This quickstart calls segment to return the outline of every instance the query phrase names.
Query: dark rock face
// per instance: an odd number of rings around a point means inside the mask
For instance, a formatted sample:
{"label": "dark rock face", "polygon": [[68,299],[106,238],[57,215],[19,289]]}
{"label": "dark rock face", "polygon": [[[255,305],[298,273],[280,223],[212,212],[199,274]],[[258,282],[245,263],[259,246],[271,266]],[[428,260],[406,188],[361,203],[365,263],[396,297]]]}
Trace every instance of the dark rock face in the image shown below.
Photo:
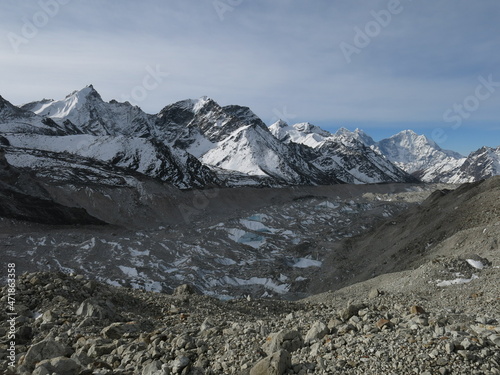
{"label": "dark rock face", "polygon": [[461,178],[470,178],[475,181],[492,177],[500,172],[500,166],[499,162],[500,152],[500,146],[495,149],[488,147],[484,147],[470,154],[462,165],[457,173]]}
{"label": "dark rock face", "polygon": [[89,215],[84,209],[80,208],[66,207],[51,200],[48,195],[40,185],[23,172],[9,165],[5,157],[4,151],[0,147],[0,217],[22,220],[46,224],[71,225],[78,224],[87,225],[92,224],[101,225],[106,223]]}

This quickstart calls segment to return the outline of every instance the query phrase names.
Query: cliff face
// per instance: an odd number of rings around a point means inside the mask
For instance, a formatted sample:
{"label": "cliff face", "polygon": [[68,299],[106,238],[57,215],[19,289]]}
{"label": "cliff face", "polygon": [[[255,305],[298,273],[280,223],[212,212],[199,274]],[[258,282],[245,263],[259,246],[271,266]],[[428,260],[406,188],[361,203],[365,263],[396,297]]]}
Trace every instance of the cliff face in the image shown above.
{"label": "cliff face", "polygon": [[104,222],[91,216],[82,208],[67,207],[51,200],[44,188],[23,171],[11,166],[6,159],[4,149],[0,147],[0,217],[21,220],[46,224],[71,225],[76,224],[104,224]]}

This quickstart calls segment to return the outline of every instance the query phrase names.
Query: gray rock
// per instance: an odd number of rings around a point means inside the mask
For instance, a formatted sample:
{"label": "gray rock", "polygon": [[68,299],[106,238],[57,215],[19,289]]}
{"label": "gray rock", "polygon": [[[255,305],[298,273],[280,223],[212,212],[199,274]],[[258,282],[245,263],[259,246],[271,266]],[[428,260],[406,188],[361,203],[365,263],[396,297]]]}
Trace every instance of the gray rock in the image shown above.
{"label": "gray rock", "polygon": [[250,375],[280,375],[284,374],[287,370],[291,368],[291,357],[287,350],[280,350],[265,358],[258,362],[250,371]]}
{"label": "gray rock", "polygon": [[494,334],[488,337],[492,344],[493,343],[495,345],[500,347],[500,335],[496,334]]}
{"label": "gray rock", "polygon": [[196,347],[194,339],[189,335],[187,334],[182,334],[175,339],[175,347],[179,349],[185,349],[187,350],[192,349]]}
{"label": "gray rock", "polygon": [[97,318],[100,320],[112,318],[114,317],[114,309],[111,303],[104,303],[97,301],[94,299],[88,299],[81,303],[76,312],[76,315],[86,317],[84,318],[93,317]]}
{"label": "gray rock", "polygon": [[57,320],[58,316],[57,313],[56,313],[51,310],[46,310],[42,316],[42,319],[43,323],[53,323]]}
{"label": "gray rock", "polygon": [[203,322],[200,327],[200,332],[203,332],[210,329],[215,327],[215,325],[210,318],[206,318]]}
{"label": "gray rock", "polygon": [[73,350],[65,344],[48,339],[37,343],[31,346],[27,352],[23,363],[27,368],[33,369],[36,363],[44,360],[59,357],[72,355]]}
{"label": "gray rock", "polygon": [[262,348],[266,354],[270,355],[280,350],[280,349],[284,349],[291,353],[300,348],[305,344],[299,332],[294,330],[281,330],[280,332],[274,333],[270,335],[267,341],[262,347]]}
{"label": "gray rock", "polygon": [[307,333],[305,339],[304,338],[305,344],[309,344],[321,339],[327,334],[329,333],[329,331],[327,327],[323,322],[319,321],[316,321],[312,326]]}
{"label": "gray rock", "polygon": [[163,365],[161,361],[156,360],[149,364],[144,367],[142,371],[142,375],[169,375],[170,372],[168,368],[164,365]]}
{"label": "gray rock", "polygon": [[373,299],[379,296],[380,295],[380,291],[376,288],[372,288],[369,292],[368,294],[368,298],[371,299]]}
{"label": "gray rock", "polygon": [[112,344],[103,345],[99,345],[93,344],[89,349],[87,353],[88,357],[97,358],[99,358],[105,355],[109,354],[115,349],[116,345]]}
{"label": "gray rock", "polygon": [[137,332],[139,331],[139,327],[137,323],[123,323],[117,322],[110,325],[102,329],[101,333],[105,338],[114,339],[118,339],[122,338],[124,334]]}
{"label": "gray rock", "polygon": [[175,359],[172,365],[172,369],[173,373],[181,373],[183,369],[187,367],[191,362],[189,358],[185,356],[180,356]]}
{"label": "gray rock", "polygon": [[195,287],[189,284],[183,284],[174,289],[173,295],[176,296],[184,296],[188,295],[199,294]]}
{"label": "gray rock", "polygon": [[365,307],[364,305],[360,304],[355,304],[349,303],[346,308],[339,313],[339,318],[344,321],[346,321],[358,313],[358,311]]}
{"label": "gray rock", "polygon": [[33,375],[51,375],[51,374],[47,368],[45,367],[39,366],[30,374]]}
{"label": "gray rock", "polygon": [[450,354],[454,352],[455,348],[455,346],[453,342],[449,342],[445,344],[445,350],[447,354]]}
{"label": "gray rock", "polygon": [[65,357],[55,357],[57,358],[48,359],[40,362],[37,366],[43,367],[47,369],[51,374],[55,373],[59,375],[77,375],[81,372],[81,367],[73,360],[69,358]]}

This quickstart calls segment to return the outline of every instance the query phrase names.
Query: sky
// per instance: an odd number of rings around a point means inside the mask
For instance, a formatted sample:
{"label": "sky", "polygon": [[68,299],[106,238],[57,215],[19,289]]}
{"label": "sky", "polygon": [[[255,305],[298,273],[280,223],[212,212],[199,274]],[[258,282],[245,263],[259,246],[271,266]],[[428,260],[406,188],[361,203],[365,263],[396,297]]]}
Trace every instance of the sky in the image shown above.
{"label": "sky", "polygon": [[209,96],[222,105],[236,104],[250,107],[268,126],[279,118],[291,124],[307,121],[333,132],[342,126],[349,129],[361,128],[377,141],[405,129],[411,129],[436,141],[441,147],[457,151],[465,155],[483,146],[500,146],[500,2],[496,0],[364,0],[150,0],[3,0],[0,5],[0,95],[16,105],[44,98],[61,99],[73,91],[92,84],[105,100],[130,101],[149,113],[158,113],[164,106],[179,100]]}

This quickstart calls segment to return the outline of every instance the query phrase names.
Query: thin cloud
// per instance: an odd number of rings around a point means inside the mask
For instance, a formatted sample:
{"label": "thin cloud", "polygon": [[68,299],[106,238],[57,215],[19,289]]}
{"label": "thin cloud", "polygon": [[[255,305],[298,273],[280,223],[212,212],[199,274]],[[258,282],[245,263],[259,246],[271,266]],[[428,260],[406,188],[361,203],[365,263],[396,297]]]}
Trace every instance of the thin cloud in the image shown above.
{"label": "thin cloud", "polygon": [[[500,23],[500,7],[496,0],[473,2],[464,0],[431,2],[401,0],[402,12],[392,15],[389,23],[347,62],[339,45],[343,42],[353,44],[357,27],[362,30],[375,19],[373,14],[387,10],[388,1],[370,1],[359,3],[336,1],[297,2],[288,0],[235,2],[221,17],[211,1],[137,1],[104,2],[95,0],[69,2],[15,54],[7,36],[9,32],[21,33],[23,22],[41,9],[37,1],[23,2],[10,0],[2,2],[0,16],[1,49],[0,68],[4,72],[0,94],[17,104],[46,97],[59,98],[92,82],[105,100],[120,99],[141,83],[147,68],[159,65],[169,76],[139,104],[146,112],[155,113],[168,104],[178,100],[208,95],[223,104],[239,104],[249,106],[268,124],[281,112],[294,113],[294,120],[325,124],[364,124],[366,128],[385,127],[392,129],[398,122],[402,129],[420,124],[425,128],[443,125],[443,113],[455,103],[460,103],[474,92],[478,77],[491,75],[500,82]],[[490,100],[483,101],[467,122],[488,128],[500,117],[498,105],[499,89]]]}

